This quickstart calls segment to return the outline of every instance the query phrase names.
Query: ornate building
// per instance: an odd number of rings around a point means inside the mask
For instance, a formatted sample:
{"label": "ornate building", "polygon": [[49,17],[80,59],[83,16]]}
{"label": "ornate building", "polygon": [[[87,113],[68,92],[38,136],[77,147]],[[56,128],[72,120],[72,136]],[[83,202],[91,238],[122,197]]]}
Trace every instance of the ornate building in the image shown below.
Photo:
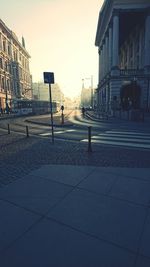
{"label": "ornate building", "polygon": [[141,108],[145,110],[150,110],[150,0],[105,0],[101,9],[99,15],[95,44],[98,48],[99,56],[99,82],[97,90],[98,102],[98,107],[106,110],[104,111],[111,111],[112,109],[120,107],[127,110],[130,102],[132,106],[135,109]]}
{"label": "ornate building", "polygon": [[4,109],[12,106],[12,101],[18,98],[32,98],[32,92],[31,88],[32,84],[32,79],[30,74],[29,65],[29,60],[30,56],[25,48],[25,42],[22,37],[22,45],[18,40],[17,36],[8,28],[2,20],[0,20],[0,108]]}

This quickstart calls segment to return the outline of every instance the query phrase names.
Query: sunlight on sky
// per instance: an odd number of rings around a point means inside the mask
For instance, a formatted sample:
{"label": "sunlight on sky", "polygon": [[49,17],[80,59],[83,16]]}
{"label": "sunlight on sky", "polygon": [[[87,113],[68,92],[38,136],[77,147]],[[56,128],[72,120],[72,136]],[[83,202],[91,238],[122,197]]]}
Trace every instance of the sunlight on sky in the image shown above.
{"label": "sunlight on sky", "polygon": [[[65,95],[71,97],[76,96],[80,93],[82,85],[82,79],[93,76],[93,83],[96,88],[98,80],[98,51],[94,44],[98,19],[98,15],[103,2],[103,0],[39,0],[5,0],[1,5],[1,18],[8,27],[15,32],[21,42],[22,35],[24,36],[27,50],[31,56],[30,63],[30,68],[33,78],[33,82],[35,82],[43,80],[43,72],[46,71],[54,72],[55,76],[55,82],[59,84]],[[87,81],[86,86],[90,87],[90,78],[89,80],[89,85]]]}

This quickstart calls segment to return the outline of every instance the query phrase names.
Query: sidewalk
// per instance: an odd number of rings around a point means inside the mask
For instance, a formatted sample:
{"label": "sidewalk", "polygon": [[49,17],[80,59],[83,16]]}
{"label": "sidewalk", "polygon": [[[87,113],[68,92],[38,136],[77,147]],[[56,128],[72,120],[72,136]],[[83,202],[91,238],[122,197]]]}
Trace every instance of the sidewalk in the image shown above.
{"label": "sidewalk", "polygon": [[124,115],[120,116],[119,115],[119,111],[117,112],[115,116],[111,115],[98,116],[98,114],[97,114],[93,111],[86,111],[86,116],[90,119],[95,120],[93,121],[109,122],[113,123],[114,122],[129,122],[133,124],[139,124],[150,125],[150,113],[145,113],[144,116],[144,120],[138,120],[140,121],[133,120],[132,121],[130,117],[129,119],[126,111],[126,114],[123,116]]}
{"label": "sidewalk", "polygon": [[[71,126],[73,125],[72,122],[69,121],[68,118],[67,114],[64,114],[64,118],[63,119],[61,113],[55,113],[57,114],[53,114],[53,125],[59,127]],[[34,116],[26,120],[27,122],[31,122],[31,123],[44,125],[49,126],[51,123],[51,118],[50,114],[45,114],[47,115]]]}
{"label": "sidewalk", "polygon": [[146,267],[150,267],[150,169],[142,168],[122,168],[86,166],[56,165],[44,165],[40,168],[33,171],[26,176],[4,187],[0,188],[0,212],[1,216],[0,223],[0,266],[3,267],[51,267]]}

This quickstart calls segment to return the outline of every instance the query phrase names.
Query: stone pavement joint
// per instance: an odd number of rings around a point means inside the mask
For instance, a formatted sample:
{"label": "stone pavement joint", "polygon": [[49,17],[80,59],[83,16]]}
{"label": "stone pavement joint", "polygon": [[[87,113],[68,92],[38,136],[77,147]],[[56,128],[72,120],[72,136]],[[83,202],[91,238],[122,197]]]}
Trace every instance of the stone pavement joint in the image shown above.
{"label": "stone pavement joint", "polygon": [[48,266],[65,267],[97,267],[101,266],[112,267],[150,267],[150,211],[149,207],[150,201],[150,178],[149,174],[150,169],[146,168],[133,168],[107,167],[63,165],[46,164],[32,171],[27,175],[5,187],[0,188],[0,212],[1,216],[0,225],[0,251],[1,267],[7,267],[11,266],[20,267],[33,266],[44,267]]}

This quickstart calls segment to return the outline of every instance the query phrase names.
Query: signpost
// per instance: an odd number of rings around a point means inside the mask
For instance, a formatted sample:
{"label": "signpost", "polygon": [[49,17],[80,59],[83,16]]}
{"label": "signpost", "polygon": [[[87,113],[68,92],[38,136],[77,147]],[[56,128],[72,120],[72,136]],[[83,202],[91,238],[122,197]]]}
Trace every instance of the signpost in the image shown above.
{"label": "signpost", "polygon": [[52,137],[52,143],[54,143],[54,133],[53,120],[53,116],[52,101],[52,97],[51,88],[51,84],[54,84],[54,73],[50,72],[45,72],[43,73],[44,77],[44,83],[48,83],[49,85],[49,91],[50,107],[51,121]]}
{"label": "signpost", "polygon": [[62,120],[62,124],[64,124],[64,116],[63,112],[64,110],[64,106],[62,104],[61,108],[62,114],[61,113]]}

